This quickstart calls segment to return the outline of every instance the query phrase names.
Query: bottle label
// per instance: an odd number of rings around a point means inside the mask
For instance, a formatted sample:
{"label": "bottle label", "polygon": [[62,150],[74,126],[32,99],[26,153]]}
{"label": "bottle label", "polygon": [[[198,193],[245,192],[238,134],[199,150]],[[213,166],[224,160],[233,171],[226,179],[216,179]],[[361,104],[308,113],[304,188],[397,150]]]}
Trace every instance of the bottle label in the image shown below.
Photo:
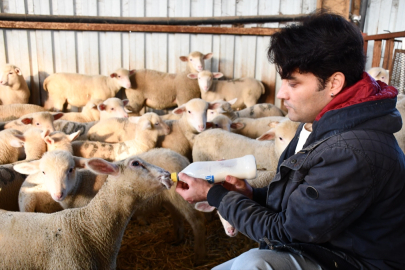
{"label": "bottle label", "polygon": [[210,184],[214,183],[214,175],[207,175],[209,176],[205,176],[205,180],[206,180],[210,183],[212,183]]}

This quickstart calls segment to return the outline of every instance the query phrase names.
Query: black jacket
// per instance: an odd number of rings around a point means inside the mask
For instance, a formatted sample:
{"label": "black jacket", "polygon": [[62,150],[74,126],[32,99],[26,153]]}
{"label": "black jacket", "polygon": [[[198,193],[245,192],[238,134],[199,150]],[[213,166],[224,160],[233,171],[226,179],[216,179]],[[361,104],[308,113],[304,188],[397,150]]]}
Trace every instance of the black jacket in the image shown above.
{"label": "black jacket", "polygon": [[261,242],[261,248],[267,248],[289,250],[313,258],[325,269],[405,269],[405,156],[392,135],[402,127],[401,115],[395,108],[397,98],[388,98],[359,103],[327,112],[317,121],[313,122],[313,130],[302,150],[294,154],[302,124],[298,129],[297,134],[280,158],[277,175],[268,187],[254,190],[254,202],[238,193],[228,191],[220,185],[212,187],[208,194],[208,202],[217,208],[221,215],[240,231],[252,239]]}

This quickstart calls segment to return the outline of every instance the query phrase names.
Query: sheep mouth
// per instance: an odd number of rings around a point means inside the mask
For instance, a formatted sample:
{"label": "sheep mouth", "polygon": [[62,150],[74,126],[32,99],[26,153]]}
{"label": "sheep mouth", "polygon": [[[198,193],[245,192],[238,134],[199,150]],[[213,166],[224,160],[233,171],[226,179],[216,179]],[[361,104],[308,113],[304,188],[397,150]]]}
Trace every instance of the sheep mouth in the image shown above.
{"label": "sheep mouth", "polygon": [[172,179],[171,181],[170,173],[167,172],[163,174],[164,175],[159,176],[159,180],[163,186],[167,189],[170,189],[172,187],[173,183]]}

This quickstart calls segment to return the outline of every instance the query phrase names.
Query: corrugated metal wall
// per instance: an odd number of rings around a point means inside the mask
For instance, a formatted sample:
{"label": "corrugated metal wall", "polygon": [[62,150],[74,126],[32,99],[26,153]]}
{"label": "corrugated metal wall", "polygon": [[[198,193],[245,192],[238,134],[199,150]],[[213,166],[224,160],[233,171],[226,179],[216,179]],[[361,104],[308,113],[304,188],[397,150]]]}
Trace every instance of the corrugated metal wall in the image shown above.
{"label": "corrugated metal wall", "polygon": [[[266,51],[271,37],[195,34],[136,33],[122,32],[51,31],[45,30],[0,30],[0,64],[11,63],[21,68],[32,93],[31,103],[43,104],[42,82],[50,74],[57,72],[74,72],[86,74],[100,74],[107,75],[120,67],[135,69],[145,68],[174,73],[184,69],[184,65],[178,57],[197,50],[204,53],[213,52],[214,58],[206,62],[206,68],[215,71],[220,71],[228,78],[236,78],[244,76],[253,76],[268,85],[275,85],[276,90],[280,82],[274,67],[267,62]],[[30,14],[135,17],[196,17],[295,14],[308,13],[315,10],[317,0],[2,0],[0,4],[1,12],[7,13]],[[405,26],[400,14],[405,14],[405,0],[380,1],[370,0],[365,31],[369,34],[382,33],[386,30],[395,31],[403,31]],[[277,23],[268,23],[259,25],[251,24],[245,27],[283,27]]]}

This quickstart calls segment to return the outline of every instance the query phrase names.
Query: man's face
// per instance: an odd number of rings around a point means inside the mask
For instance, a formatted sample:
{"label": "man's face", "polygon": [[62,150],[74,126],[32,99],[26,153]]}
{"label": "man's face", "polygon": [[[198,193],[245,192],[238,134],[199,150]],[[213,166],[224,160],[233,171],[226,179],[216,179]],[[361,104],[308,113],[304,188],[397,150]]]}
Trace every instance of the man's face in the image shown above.
{"label": "man's face", "polygon": [[312,123],[321,111],[332,99],[330,94],[331,83],[327,82],[324,90],[322,88],[316,76],[311,73],[305,73],[293,72],[290,78],[282,80],[282,85],[277,95],[277,98],[284,99],[284,104],[288,110],[288,117],[293,121],[308,123]]}

